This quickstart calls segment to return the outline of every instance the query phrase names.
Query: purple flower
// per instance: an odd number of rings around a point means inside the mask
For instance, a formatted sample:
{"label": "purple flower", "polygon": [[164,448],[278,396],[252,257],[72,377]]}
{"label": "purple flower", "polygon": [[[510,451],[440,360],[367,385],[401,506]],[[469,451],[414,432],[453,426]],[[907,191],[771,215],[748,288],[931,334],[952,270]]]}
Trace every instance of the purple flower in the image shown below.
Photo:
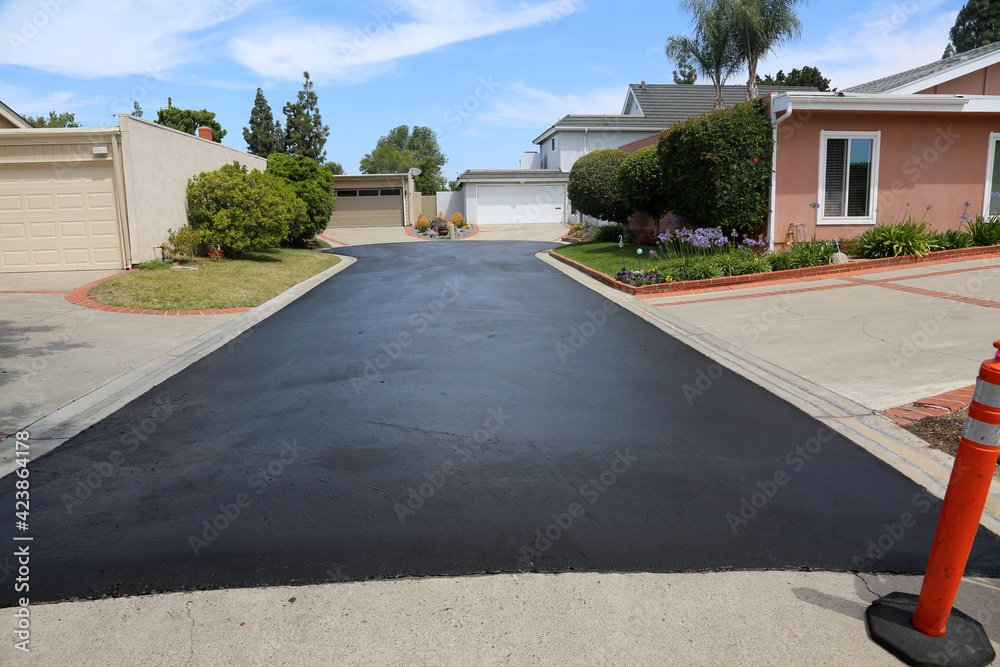
{"label": "purple flower", "polygon": [[963,214],[960,218],[960,221],[964,223],[971,223],[972,221],[972,216],[967,214]]}

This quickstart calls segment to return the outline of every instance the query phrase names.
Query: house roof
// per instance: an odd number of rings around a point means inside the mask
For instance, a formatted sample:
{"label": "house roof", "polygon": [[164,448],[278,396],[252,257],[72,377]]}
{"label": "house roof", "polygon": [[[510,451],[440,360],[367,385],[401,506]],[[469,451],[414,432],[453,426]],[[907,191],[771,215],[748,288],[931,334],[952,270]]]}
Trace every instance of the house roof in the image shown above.
{"label": "house roof", "polygon": [[[642,116],[648,120],[655,121],[662,129],[670,125],[713,110],[715,101],[715,88],[711,85],[646,84],[642,83],[629,85],[629,96],[634,99]],[[746,87],[742,85],[723,86],[723,98],[725,107],[731,107],[746,100]],[[769,86],[762,85],[757,88],[760,96],[789,91],[817,91],[815,87]],[[628,107],[628,98],[625,106]]]}
{"label": "house roof", "polygon": [[[600,129],[627,131],[638,131],[650,133],[659,132],[670,125],[713,110],[715,101],[715,87],[709,85],[648,84],[630,84],[622,114],[612,115],[568,115],[561,118],[556,123],[534,140],[535,145],[544,142],[553,132],[565,130]],[[742,86],[724,86],[723,91],[724,106],[733,106],[746,100],[746,88]],[[764,95],[789,91],[816,91],[815,87],[759,86],[759,94]],[[635,113],[624,113],[630,109],[631,101],[635,102]]]}
{"label": "house roof", "polygon": [[24,117],[14,111],[8,106],[1,101],[0,102],[0,115],[12,123],[18,128],[29,129],[33,127]]}
{"label": "house roof", "polygon": [[843,92],[876,94],[881,93],[914,93],[953,79],[996,63],[1000,61],[1000,41],[919,67],[846,89]]}
{"label": "house roof", "polygon": [[460,174],[457,180],[459,184],[468,183],[487,183],[491,182],[506,183],[537,182],[564,182],[568,181],[569,174],[556,169],[516,170],[471,169]]}
{"label": "house roof", "polygon": [[779,115],[786,111],[822,110],[841,111],[925,113],[1000,113],[1000,100],[995,96],[950,95],[938,94],[913,94],[909,95],[893,94],[835,93],[813,93],[791,92],[771,97],[772,112]]}

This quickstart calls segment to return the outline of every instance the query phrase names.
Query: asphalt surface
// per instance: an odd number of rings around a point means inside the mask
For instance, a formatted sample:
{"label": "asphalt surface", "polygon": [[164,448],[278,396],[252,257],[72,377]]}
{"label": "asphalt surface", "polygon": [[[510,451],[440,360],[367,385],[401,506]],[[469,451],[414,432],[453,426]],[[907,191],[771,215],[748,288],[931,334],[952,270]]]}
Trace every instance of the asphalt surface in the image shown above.
{"label": "asphalt surface", "polygon": [[[290,306],[31,465],[31,600],[38,601],[176,590],[517,571],[694,571],[724,569],[810,569],[916,573],[925,565],[939,504],[902,475],[777,398],[700,355],[532,257],[548,243],[441,243],[339,248],[361,261]],[[983,530],[971,559],[969,573],[1000,576],[1000,538]],[[14,602],[12,558],[0,559],[0,605]],[[15,476],[0,481],[11,514],[3,537],[13,546]]]}

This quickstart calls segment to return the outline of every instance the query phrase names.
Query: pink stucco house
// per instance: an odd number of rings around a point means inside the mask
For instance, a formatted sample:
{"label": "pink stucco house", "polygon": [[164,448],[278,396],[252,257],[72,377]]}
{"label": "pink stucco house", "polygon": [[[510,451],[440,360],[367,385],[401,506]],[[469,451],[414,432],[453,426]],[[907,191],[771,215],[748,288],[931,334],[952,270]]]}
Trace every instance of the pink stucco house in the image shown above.
{"label": "pink stucco house", "polygon": [[857,236],[875,224],[902,220],[908,214],[925,219],[935,230],[958,229],[963,215],[1000,214],[1000,199],[991,196],[1000,190],[1000,162],[996,155],[1000,140],[1000,42],[836,93],[786,92],[764,98],[774,128],[775,138],[769,237],[779,245],[789,239],[832,239]]}

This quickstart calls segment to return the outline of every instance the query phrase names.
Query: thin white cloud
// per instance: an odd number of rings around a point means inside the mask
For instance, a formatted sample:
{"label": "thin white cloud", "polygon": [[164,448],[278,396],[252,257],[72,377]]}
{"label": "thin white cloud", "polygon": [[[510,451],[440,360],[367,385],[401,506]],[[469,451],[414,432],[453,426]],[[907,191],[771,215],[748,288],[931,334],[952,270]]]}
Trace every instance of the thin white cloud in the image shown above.
{"label": "thin white cloud", "polygon": [[0,11],[0,63],[27,67],[49,72],[88,79],[158,72],[201,59],[205,40],[196,38],[194,34],[214,27],[240,15],[264,0],[98,0],[37,0],[33,2],[8,3]]}
{"label": "thin white cloud", "polygon": [[836,88],[843,89],[927,64],[941,58],[948,41],[948,34],[957,14],[955,10],[942,8],[944,0],[908,0],[892,4],[879,3],[872,6],[868,13],[848,17],[841,28],[829,31],[823,40],[804,40],[784,47],[760,65],[760,74],[773,73],[780,69],[787,71],[807,65],[818,67]]}
{"label": "thin white cloud", "polygon": [[262,76],[286,80],[297,80],[305,69],[316,77],[327,81],[352,82],[362,80],[384,70],[396,61],[453,44],[501,33],[559,21],[583,8],[581,0],[548,0],[544,2],[521,2],[512,6],[499,0],[489,0],[473,3],[462,0],[394,0],[387,6],[374,9],[368,20],[355,24],[332,23],[322,24],[294,21],[279,25],[260,25],[231,40],[230,51],[232,58]]}
{"label": "thin white cloud", "polygon": [[519,82],[512,82],[502,87],[504,94],[495,96],[490,105],[477,117],[480,122],[505,128],[524,129],[531,128],[541,130],[551,125],[559,118],[568,114],[620,114],[626,96],[626,84],[610,88],[596,89],[579,95],[556,93],[528,86]]}

